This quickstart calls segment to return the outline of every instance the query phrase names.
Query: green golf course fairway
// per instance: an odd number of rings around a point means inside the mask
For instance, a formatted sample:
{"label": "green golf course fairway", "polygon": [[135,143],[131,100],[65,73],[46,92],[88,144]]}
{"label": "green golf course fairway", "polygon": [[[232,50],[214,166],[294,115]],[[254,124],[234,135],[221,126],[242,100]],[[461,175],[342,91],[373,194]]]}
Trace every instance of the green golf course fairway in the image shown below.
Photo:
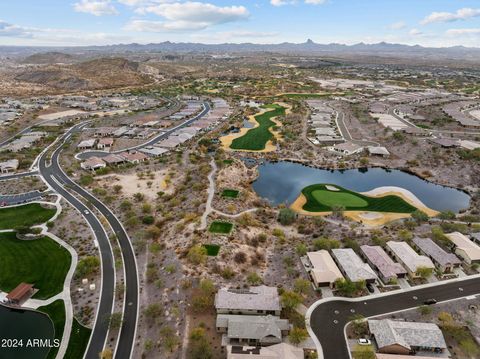
{"label": "green golf course fairway", "polygon": [[47,299],[61,292],[63,288],[65,278],[70,267],[71,261],[71,257],[69,252],[50,238],[44,237],[32,240],[20,240],[16,238],[16,233],[12,232],[0,233],[0,290],[8,292],[15,288],[19,284],[23,282],[33,284],[39,290],[34,296],[34,298],[41,299]]}
{"label": "green golf course fairway", "polygon": [[229,148],[236,150],[241,150],[260,151],[265,149],[267,142],[273,138],[273,135],[269,129],[277,124],[271,120],[271,118],[285,115],[285,108],[276,104],[262,106],[262,108],[272,109],[271,110],[259,115],[255,115],[255,120],[258,122],[259,126],[249,130],[241,137],[234,139]]}
{"label": "green golf course fairway", "polygon": [[[418,209],[408,203],[403,199],[394,195],[389,195],[381,197],[369,197],[356,192],[350,191],[337,185],[327,184],[316,184],[304,188],[301,193],[306,197],[306,202],[301,209],[310,212],[330,212],[336,207],[342,207],[347,211],[367,211],[393,213],[412,213]],[[327,186],[335,187],[338,190],[329,190]]]}

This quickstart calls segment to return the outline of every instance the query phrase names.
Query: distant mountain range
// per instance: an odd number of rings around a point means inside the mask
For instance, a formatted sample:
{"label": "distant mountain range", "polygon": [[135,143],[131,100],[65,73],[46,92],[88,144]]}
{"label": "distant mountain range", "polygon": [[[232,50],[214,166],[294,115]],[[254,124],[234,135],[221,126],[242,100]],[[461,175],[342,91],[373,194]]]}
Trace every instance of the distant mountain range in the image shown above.
{"label": "distant mountain range", "polygon": [[73,47],[32,47],[0,46],[0,56],[28,56],[35,53],[56,51],[68,54],[117,54],[140,53],[156,53],[160,52],[177,53],[237,54],[246,53],[269,53],[305,55],[356,55],[411,58],[435,59],[466,60],[479,61],[480,48],[471,48],[460,46],[437,48],[386,43],[369,44],[361,43],[350,45],[332,43],[328,44],[318,44],[309,39],[303,43],[290,43],[286,42],[277,44],[230,43],[214,44],[190,43],[175,43],[168,41],[159,43],[143,44],[134,43],[99,46]]}

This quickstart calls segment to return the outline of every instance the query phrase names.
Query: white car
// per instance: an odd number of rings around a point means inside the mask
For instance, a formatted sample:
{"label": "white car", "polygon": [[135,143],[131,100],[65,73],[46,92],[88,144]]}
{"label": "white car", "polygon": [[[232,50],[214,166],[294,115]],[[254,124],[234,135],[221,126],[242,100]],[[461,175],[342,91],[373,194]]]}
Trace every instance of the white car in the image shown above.
{"label": "white car", "polygon": [[368,346],[366,345],[371,345],[371,341],[367,339],[363,338],[361,338],[357,340],[357,342],[359,345]]}
{"label": "white car", "polygon": [[84,214],[87,215],[91,214],[90,213],[88,210],[84,210]]}

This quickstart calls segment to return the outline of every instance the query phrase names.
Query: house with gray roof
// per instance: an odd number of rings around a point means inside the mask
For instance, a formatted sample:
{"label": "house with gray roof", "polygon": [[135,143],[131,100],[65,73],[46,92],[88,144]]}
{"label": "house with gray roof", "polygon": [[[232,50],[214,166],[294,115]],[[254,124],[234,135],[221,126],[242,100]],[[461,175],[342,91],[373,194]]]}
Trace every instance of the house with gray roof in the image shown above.
{"label": "house with gray roof", "polygon": [[380,278],[384,283],[388,283],[397,279],[398,278],[404,278],[407,272],[400,264],[393,261],[383,249],[382,247],[376,246],[362,245],[360,248],[363,256],[367,261],[370,266],[378,273]]}
{"label": "house with gray roof", "polygon": [[451,273],[453,269],[458,267],[462,264],[460,260],[455,254],[447,252],[431,239],[429,238],[424,238],[414,237],[413,242],[416,249],[417,249],[432,260],[437,268],[441,270],[444,273]]}
{"label": "house with gray roof", "polygon": [[215,307],[218,314],[234,314],[257,315],[280,315],[281,309],[280,298],[276,287],[270,287],[261,285],[263,286],[250,287],[250,289],[240,289],[242,290],[222,288],[218,291],[215,297]]}
{"label": "house with gray roof", "polygon": [[216,322],[216,328],[217,332],[222,333],[222,346],[231,345],[257,345],[266,346],[281,343],[283,335],[287,335],[291,327],[287,319],[281,319],[277,316],[236,315],[218,314]]}
{"label": "house with gray roof", "polygon": [[432,323],[411,322],[386,319],[382,320],[368,320],[368,325],[370,332],[375,340],[380,353],[407,355],[421,352],[435,352],[440,353],[446,350],[447,346],[441,330],[436,324]]}
{"label": "house with gray roof", "polygon": [[420,269],[427,269],[434,270],[435,266],[431,260],[427,256],[419,255],[407,242],[388,241],[386,245],[387,247],[387,252],[401,264],[402,264],[407,271],[411,278],[420,278]]}
{"label": "house with gray roof", "polygon": [[340,249],[332,249],[332,255],[345,277],[347,277],[350,281],[355,282],[364,281],[368,283],[372,283],[376,281],[378,277],[372,268],[368,264],[363,262],[359,256],[350,248],[342,248]]}

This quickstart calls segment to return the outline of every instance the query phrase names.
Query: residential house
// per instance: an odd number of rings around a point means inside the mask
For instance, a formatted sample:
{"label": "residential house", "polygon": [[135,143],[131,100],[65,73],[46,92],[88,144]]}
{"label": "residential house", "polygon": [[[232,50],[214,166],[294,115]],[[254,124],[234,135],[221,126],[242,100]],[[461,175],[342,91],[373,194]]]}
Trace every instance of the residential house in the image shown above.
{"label": "residential house", "polygon": [[267,347],[249,346],[238,346],[240,345],[227,346],[227,359],[304,359],[304,352],[302,348],[299,348],[287,343],[279,343]]}
{"label": "residential house", "polygon": [[87,139],[89,140],[84,140],[80,142],[77,146],[78,149],[82,150],[91,149],[95,146],[96,140],[97,139]]}
{"label": "residential house", "polygon": [[475,232],[477,233],[471,233],[470,236],[472,240],[478,244],[480,244],[480,232]]}
{"label": "residential house", "polygon": [[110,150],[113,145],[114,141],[113,138],[102,138],[98,141],[97,145],[97,149],[101,149]]}
{"label": "residential house", "polygon": [[309,274],[313,282],[316,287],[328,286],[333,289],[336,280],[343,279],[343,275],[335,263],[333,259],[327,250],[320,250],[315,252],[308,252],[306,256],[308,261],[306,267]]}
{"label": "residential house", "polygon": [[340,249],[332,249],[332,255],[345,277],[347,277],[350,281],[355,282],[364,281],[367,283],[373,283],[377,280],[377,276],[373,269],[366,263],[363,262],[359,256],[355,253],[353,249],[349,248],[342,248]]}
{"label": "residential house", "polygon": [[126,162],[133,164],[138,164],[147,160],[148,158],[149,157],[140,152],[123,152],[119,154],[119,155],[124,158]]}
{"label": "residential house", "polygon": [[390,156],[390,154],[386,147],[379,146],[370,146],[367,148],[368,150],[369,155],[373,156],[388,157]]}
{"label": "residential house", "polygon": [[224,288],[219,290],[215,297],[215,307],[218,314],[234,314],[257,315],[274,315],[279,316],[281,311],[281,307],[279,295],[276,287],[260,286],[255,286],[248,289],[240,289],[242,290]]}
{"label": "residential house", "polygon": [[461,265],[461,261],[459,259],[455,254],[447,252],[431,239],[429,238],[424,238],[414,237],[413,240],[414,246],[422,253],[430,258],[439,270],[440,269],[443,273],[451,273],[453,269],[458,267]]}
{"label": "residential house", "polygon": [[80,164],[83,169],[88,170],[95,170],[106,167],[106,163],[101,158],[94,156],[89,158]]}
{"label": "residential house", "polygon": [[121,164],[125,162],[125,159],[119,155],[114,154],[110,154],[106,156],[101,159],[108,165],[117,165]]}
{"label": "residential house", "polygon": [[404,278],[407,272],[400,264],[393,261],[383,249],[382,247],[376,246],[362,245],[360,248],[364,258],[366,259],[368,264],[377,272],[382,282],[387,283],[394,281],[398,278]]}
{"label": "residential house", "polygon": [[419,270],[425,268],[430,269],[433,271],[435,267],[432,261],[428,257],[418,254],[409,244],[405,242],[387,241],[387,250],[389,254],[395,258],[398,262],[404,266],[408,273],[411,278],[419,278],[420,276]]}
{"label": "residential house", "polygon": [[344,142],[346,143],[335,144],[332,148],[331,146],[330,150],[347,156],[360,153],[364,150],[364,147],[363,147],[352,142]]}
{"label": "residential house", "polygon": [[277,316],[267,315],[268,316],[246,315],[238,315],[218,314],[216,321],[216,326],[217,332],[224,334],[222,337],[222,346],[237,344],[242,345],[255,345],[266,346],[282,342],[282,337],[290,331],[290,325],[287,319],[281,319]]}
{"label": "residential house", "polygon": [[370,332],[374,338],[377,346],[380,353],[407,355],[419,352],[432,352],[439,353],[444,352],[447,348],[442,332],[436,324],[432,323],[410,322],[385,319],[383,320],[368,320],[368,325]]}
{"label": "residential house", "polygon": [[480,263],[480,247],[463,234],[459,232],[454,232],[452,233],[446,234],[446,237],[452,242],[455,249],[455,253],[469,264]]}

